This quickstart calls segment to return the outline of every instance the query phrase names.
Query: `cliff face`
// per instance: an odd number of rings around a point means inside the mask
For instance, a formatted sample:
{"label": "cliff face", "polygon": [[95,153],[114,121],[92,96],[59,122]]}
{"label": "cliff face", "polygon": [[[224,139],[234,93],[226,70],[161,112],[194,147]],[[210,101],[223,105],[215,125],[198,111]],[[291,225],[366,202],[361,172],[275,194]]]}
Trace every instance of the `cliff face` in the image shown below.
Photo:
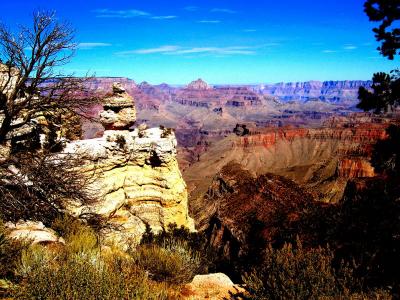
{"label": "cliff face", "polygon": [[113,83],[112,88],[112,94],[107,96],[103,102],[103,109],[100,113],[100,121],[106,130],[101,138],[73,142],[68,144],[64,152],[69,154],[76,155],[86,162],[82,165],[82,170],[91,180],[91,188],[96,193],[95,198],[97,202],[89,206],[83,206],[78,203],[71,203],[70,210],[77,215],[92,213],[99,215],[106,219],[111,227],[117,229],[107,233],[109,238],[116,242],[127,244],[130,241],[138,244],[147,225],[151,226],[152,230],[156,232],[165,229],[172,223],[194,230],[194,223],[188,215],[188,203],[186,185],[182,178],[176,158],[176,150],[177,142],[174,134],[170,129],[160,128],[147,129],[146,125],[141,125],[133,131],[129,131],[136,121],[135,101],[120,83]]}
{"label": "cliff face", "polygon": [[295,100],[307,100],[315,98],[332,102],[337,102],[349,100],[356,101],[359,87],[371,88],[372,82],[370,81],[327,81],[323,82],[317,81],[310,81],[308,82],[303,82],[281,83],[269,85],[265,85],[257,87],[264,94],[275,96],[284,101]]}
{"label": "cliff face", "polygon": [[247,252],[248,248],[255,244],[260,246],[275,242],[276,233],[280,230],[283,224],[288,224],[296,220],[301,209],[313,199],[310,195],[292,181],[276,175],[266,174],[258,177],[246,170],[239,164],[231,162],[222,168],[215,176],[203,200],[207,210],[203,214],[203,218],[200,223],[199,229],[205,230],[210,242],[219,252],[223,257],[235,259]]}
{"label": "cliff face", "polygon": [[[197,161],[185,169],[184,176],[189,187],[191,202],[195,207],[198,200],[206,191],[215,173],[230,161],[235,161],[258,174],[273,173],[293,180],[310,191],[316,199],[325,202],[338,202],[342,197],[347,181],[353,178],[374,176],[374,171],[369,161],[373,145],[377,140],[386,138],[386,123],[371,123],[366,125],[360,124],[351,127],[345,126],[318,128],[287,128],[251,129],[250,134],[242,137],[230,135],[209,145],[200,155]],[[203,179],[199,180],[200,174]]]}
{"label": "cliff face", "polygon": [[77,215],[87,212],[93,212],[109,219],[109,223],[119,229],[108,235],[112,240],[123,241],[131,240],[138,243],[148,223],[155,232],[166,228],[168,224],[175,223],[179,226],[183,225],[194,231],[194,225],[192,220],[188,215],[188,205],[186,185],[182,178],[176,158],[176,140],[174,135],[165,136],[161,129],[150,129],[140,132],[136,129],[132,132],[123,130],[119,131],[106,131],[102,138],[78,141],[68,144],[64,152],[80,155],[86,162],[81,171],[93,177],[92,189],[97,192],[98,201],[90,206],[82,206],[75,204],[71,206],[71,211]]}
{"label": "cliff face", "polygon": [[187,87],[188,89],[199,90],[206,90],[210,89],[209,85],[204,81],[201,78],[190,83]]}

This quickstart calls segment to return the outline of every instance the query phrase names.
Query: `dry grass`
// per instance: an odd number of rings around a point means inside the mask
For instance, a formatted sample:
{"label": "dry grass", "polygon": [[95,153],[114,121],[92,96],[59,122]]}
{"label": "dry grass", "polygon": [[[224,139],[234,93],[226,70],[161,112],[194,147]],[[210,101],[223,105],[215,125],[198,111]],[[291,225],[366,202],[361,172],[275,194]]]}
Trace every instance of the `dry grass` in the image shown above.
{"label": "dry grass", "polygon": [[22,279],[11,295],[16,299],[66,299],[70,300],[87,299],[169,299],[178,298],[179,288],[171,285],[166,282],[159,282],[153,281],[137,261],[128,256],[116,252],[107,255],[103,255],[95,232],[88,227],[73,222],[72,228],[65,228],[67,233],[65,236],[66,244],[64,248],[50,249],[38,245],[30,247],[23,251],[17,270],[18,274]]}

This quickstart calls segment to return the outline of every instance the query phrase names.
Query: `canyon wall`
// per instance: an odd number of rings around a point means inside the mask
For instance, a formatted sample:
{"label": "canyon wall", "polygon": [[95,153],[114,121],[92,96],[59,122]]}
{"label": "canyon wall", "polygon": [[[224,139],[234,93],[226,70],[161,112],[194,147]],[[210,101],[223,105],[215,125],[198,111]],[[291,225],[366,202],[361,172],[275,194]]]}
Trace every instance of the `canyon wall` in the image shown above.
{"label": "canyon wall", "polygon": [[274,96],[284,101],[299,100],[304,101],[309,100],[314,98],[326,101],[335,102],[347,101],[349,100],[355,102],[357,101],[359,87],[371,88],[372,81],[363,81],[357,80],[355,81],[323,81],[325,82],[318,81],[298,82],[282,83],[262,85],[254,87],[256,90],[264,94]]}
{"label": "canyon wall", "polygon": [[369,176],[374,176],[374,171],[369,162],[373,145],[377,140],[386,138],[386,123],[378,124],[370,123],[365,125],[361,123],[353,127],[295,128],[254,128],[250,130],[250,134],[245,136],[230,135],[209,145],[206,150],[200,154],[198,160],[184,170],[184,177],[189,186],[190,198],[194,204],[206,192],[215,173],[231,161],[236,161],[247,169],[253,171],[257,174],[273,173],[293,180],[301,186],[306,188],[317,200],[325,202],[336,202],[341,200],[348,179]]}
{"label": "canyon wall", "polygon": [[128,241],[139,242],[147,223],[156,232],[167,228],[168,224],[173,223],[194,230],[193,220],[188,216],[188,203],[186,185],[181,175],[176,157],[176,137],[172,134],[167,136],[163,135],[163,131],[155,128],[139,132],[138,128],[133,132],[125,130],[113,131],[105,131],[103,138],[77,141],[68,144],[64,152],[79,156],[87,162],[82,167],[82,171],[92,178],[91,189],[96,192],[97,201],[91,206],[82,206],[78,203],[70,205],[70,209],[76,216],[84,213],[94,213],[106,218],[111,226],[118,229],[108,234],[109,238],[117,242],[127,243]]}
{"label": "canyon wall", "polygon": [[109,232],[106,236],[114,242],[126,244],[130,242],[138,243],[148,224],[155,233],[167,229],[169,224],[173,223],[194,230],[193,220],[188,216],[188,203],[186,185],[182,178],[176,157],[176,137],[171,129],[163,128],[157,128],[147,129],[147,125],[141,124],[133,131],[132,127],[136,121],[136,112],[134,99],[129,95],[121,83],[113,83],[112,88],[112,93],[103,99],[103,109],[100,113],[100,121],[106,130],[101,138],[77,141],[69,143],[61,155],[75,155],[86,162],[82,166],[81,171],[91,179],[91,188],[95,193],[96,203],[84,206],[72,203],[68,208],[77,216],[87,213],[99,215],[107,220],[109,226],[116,229]]}

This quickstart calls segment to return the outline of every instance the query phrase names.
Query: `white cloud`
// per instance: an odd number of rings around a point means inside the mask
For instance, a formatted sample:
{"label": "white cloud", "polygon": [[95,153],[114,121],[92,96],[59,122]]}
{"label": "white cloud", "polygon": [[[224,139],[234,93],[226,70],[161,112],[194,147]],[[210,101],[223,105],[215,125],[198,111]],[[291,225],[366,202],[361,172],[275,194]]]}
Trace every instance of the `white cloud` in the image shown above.
{"label": "white cloud", "polygon": [[251,55],[257,53],[249,47],[244,47],[236,46],[234,47],[198,47],[186,49],[183,49],[175,52],[170,54],[174,54],[179,55],[182,54],[204,54],[225,55]]}
{"label": "white cloud", "polygon": [[155,16],[151,17],[152,19],[163,20],[174,19],[178,17],[173,15],[168,15],[166,16]]}
{"label": "white cloud", "polygon": [[196,6],[186,6],[184,9],[187,11],[192,11],[190,12],[197,11],[199,8]]}
{"label": "white cloud", "polygon": [[170,46],[166,45],[168,46],[163,46],[156,48],[152,48],[135,50],[118,52],[117,54],[119,55],[123,55],[142,54],[150,54],[163,53],[174,52],[180,49],[180,47],[176,46]]}
{"label": "white cloud", "polygon": [[133,9],[125,10],[119,10],[101,9],[97,9],[92,12],[96,13],[96,17],[101,18],[128,18],[143,17],[147,17],[151,15],[150,13],[140,10]]}
{"label": "white cloud", "polygon": [[321,52],[326,53],[335,53],[338,51],[332,50],[331,50],[327,49],[329,50],[324,50]]}
{"label": "white cloud", "polygon": [[263,47],[273,47],[280,46],[283,44],[276,42],[268,42],[270,43],[266,43],[261,46]]}
{"label": "white cloud", "polygon": [[94,42],[82,42],[84,43],[79,43],[77,46],[78,49],[82,49],[87,50],[95,48],[103,47],[107,47],[112,45],[108,43]]}
{"label": "white cloud", "polygon": [[194,47],[190,48],[188,47],[174,46],[168,45],[170,46],[163,46],[156,48],[142,49],[127,51],[119,52],[115,54],[127,56],[132,55],[160,54],[169,55],[178,55],[197,54],[220,55],[251,55],[256,54],[254,47],[241,46],[221,47]]}
{"label": "white cloud", "polygon": [[139,17],[152,19],[157,20],[169,20],[177,18],[177,16],[173,15],[165,15],[157,16],[145,11],[133,9],[125,10],[120,10],[100,9],[99,9],[91,11],[95,13],[97,18],[120,18],[124,19],[135,18]]}
{"label": "white cloud", "polygon": [[198,23],[211,24],[217,24],[222,22],[219,20],[201,20],[199,21],[198,22]]}
{"label": "white cloud", "polygon": [[349,44],[347,46],[346,44],[343,48],[343,49],[348,50],[353,50],[357,49],[357,46],[356,46]]}
{"label": "white cloud", "polygon": [[211,12],[216,13],[223,13],[232,14],[236,14],[237,12],[233,10],[224,8],[213,8],[211,11]]}

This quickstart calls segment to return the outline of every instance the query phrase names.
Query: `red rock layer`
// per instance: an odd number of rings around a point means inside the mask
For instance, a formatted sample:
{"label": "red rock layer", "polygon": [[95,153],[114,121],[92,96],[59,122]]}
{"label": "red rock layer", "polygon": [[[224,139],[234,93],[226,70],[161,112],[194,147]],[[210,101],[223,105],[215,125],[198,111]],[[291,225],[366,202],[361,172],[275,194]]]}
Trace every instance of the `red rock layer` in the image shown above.
{"label": "red rock layer", "polygon": [[370,162],[363,159],[357,158],[344,158],[339,161],[338,168],[338,176],[341,177],[349,179],[357,178],[362,177],[371,177],[375,176],[374,168],[371,166]]}
{"label": "red rock layer", "polygon": [[[385,139],[387,136],[385,131],[387,126],[385,125],[370,124],[366,125],[363,125],[356,128],[325,128],[317,129],[295,128],[271,129],[255,133],[253,132],[248,136],[242,137],[235,142],[234,146],[248,147],[261,146],[268,148],[274,145],[281,140],[292,141],[296,138],[304,138],[316,140],[335,140],[343,142],[351,142],[369,145],[381,139]],[[369,148],[365,151],[369,152]]]}

